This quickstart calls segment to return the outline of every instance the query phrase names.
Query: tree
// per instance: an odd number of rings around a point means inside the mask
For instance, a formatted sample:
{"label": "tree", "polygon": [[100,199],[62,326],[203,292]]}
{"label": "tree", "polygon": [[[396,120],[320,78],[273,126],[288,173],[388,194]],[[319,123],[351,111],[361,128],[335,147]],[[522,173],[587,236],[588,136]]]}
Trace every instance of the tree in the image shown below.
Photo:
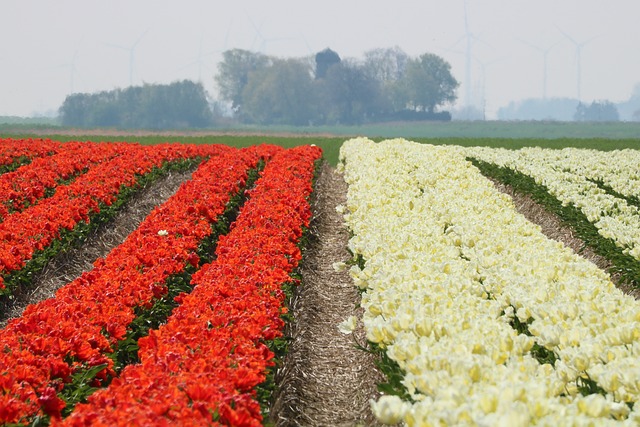
{"label": "tree", "polygon": [[292,59],[278,59],[273,61],[271,66],[253,71],[249,74],[247,83],[243,91],[241,100],[243,111],[243,118],[247,121],[260,124],[279,124],[308,125],[314,116],[314,101],[311,71],[303,61]]}
{"label": "tree", "polygon": [[143,114],[140,110],[140,104],[143,97],[143,93],[145,90],[143,86],[131,86],[133,87],[128,87],[122,90],[118,89],[115,91],[118,93],[117,97],[120,110],[120,121],[121,119],[120,127],[127,128],[132,128],[141,127],[143,119],[142,114]]}
{"label": "tree", "polygon": [[615,105],[609,101],[602,101],[598,102],[594,101],[589,105],[579,103],[576,109],[574,120],[579,121],[596,122],[619,121],[619,116],[618,111]]}
{"label": "tree", "polygon": [[378,112],[380,95],[380,84],[371,77],[365,68],[354,61],[342,61],[341,63],[333,66],[328,70],[326,76],[316,87],[318,89],[320,102],[321,121],[332,123],[355,124],[364,122]]}
{"label": "tree", "polygon": [[398,97],[398,82],[405,77],[408,62],[410,58],[403,50],[396,46],[393,48],[383,48],[375,49],[365,52],[364,67],[368,75],[376,81],[378,85],[377,112],[378,116],[383,117],[391,117],[395,112],[400,111],[406,108],[406,100],[402,97]]}
{"label": "tree", "polygon": [[114,127],[119,126],[121,118],[120,115],[121,108],[120,110],[118,103],[118,91],[114,91],[106,92],[101,92],[93,96],[91,102],[91,107],[88,111],[89,115],[88,123],[93,126]]}
{"label": "tree", "polygon": [[579,100],[571,98],[549,98],[545,99],[537,98],[530,98],[522,100],[510,102],[507,106],[502,107],[498,110],[497,115],[499,120],[533,120],[548,121],[552,120],[563,121],[569,121],[573,120]]}
{"label": "tree", "polygon": [[436,55],[429,54],[413,59],[398,47],[384,49],[375,49],[367,52],[363,62],[349,59],[342,60],[338,54],[330,49],[325,49],[314,56],[298,59],[282,59],[267,57],[261,54],[238,49],[227,51],[215,77],[223,99],[230,102],[234,117],[241,121],[264,124],[270,123],[305,124],[338,123],[353,124],[376,120],[450,120],[451,116],[447,111],[435,112],[436,108],[456,99],[455,90],[459,84],[451,75],[449,64]]}
{"label": "tree", "polygon": [[269,57],[262,54],[241,49],[234,49],[223,52],[223,60],[218,65],[218,72],[215,76],[215,80],[218,86],[221,98],[232,103],[232,108],[237,111],[241,108],[243,92],[249,80],[249,75],[253,72],[263,70],[269,66],[272,61]]}
{"label": "tree", "polygon": [[212,115],[204,88],[201,83],[197,83],[187,80],[166,85],[143,85],[138,102],[138,116],[139,126],[155,129],[175,128],[206,127],[212,123]]}
{"label": "tree", "polygon": [[382,84],[386,84],[396,82],[404,76],[409,61],[409,57],[403,50],[396,46],[392,48],[380,48],[367,51],[364,55],[364,67],[370,76]]}
{"label": "tree", "polygon": [[198,83],[188,80],[171,84],[167,88],[167,97],[172,113],[173,119],[176,124],[184,123],[184,127],[205,127],[211,124],[212,120],[212,112],[207,94],[202,83]]}
{"label": "tree", "polygon": [[450,72],[450,64],[435,54],[426,53],[415,59],[409,59],[405,75],[398,81],[396,102],[404,103],[405,107],[417,111],[426,111],[433,114],[435,107],[455,102],[456,96],[455,91],[459,84]]}
{"label": "tree", "polygon": [[62,105],[59,109],[59,114],[61,118],[61,122],[63,126],[84,126],[87,122],[88,105],[90,105],[90,94],[76,93],[66,97]]}
{"label": "tree", "polygon": [[202,84],[185,80],[167,85],[154,85],[146,84],[140,87],[132,87],[110,91],[105,91],[93,94],[74,94],[67,97],[60,109],[63,124],[70,126],[93,127],[148,128],[156,129],[167,128],[204,127],[212,125],[212,113],[210,109],[206,93]]}

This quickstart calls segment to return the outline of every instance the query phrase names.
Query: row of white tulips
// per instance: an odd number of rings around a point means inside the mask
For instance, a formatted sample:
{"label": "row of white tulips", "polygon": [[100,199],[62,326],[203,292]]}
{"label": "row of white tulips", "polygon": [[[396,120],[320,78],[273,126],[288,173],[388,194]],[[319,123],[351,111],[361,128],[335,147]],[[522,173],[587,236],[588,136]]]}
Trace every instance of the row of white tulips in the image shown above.
{"label": "row of white tulips", "polygon": [[544,157],[553,163],[554,168],[571,172],[589,179],[601,181],[622,195],[640,197],[640,171],[637,166],[640,162],[640,150],[628,149],[608,151],[591,150],[572,148],[567,148],[559,150],[552,150],[536,148],[524,148],[522,152],[535,151],[544,151]]}
{"label": "row of white tulips", "polygon": [[640,185],[638,165],[640,161],[640,152],[632,150],[625,150],[613,152],[599,152],[595,150],[584,150],[572,149],[556,150],[536,148],[527,148],[519,150],[495,149],[483,147],[466,150],[467,154],[484,161],[515,170],[531,177],[538,183],[545,185],[550,193],[565,205],[571,204],[581,210],[602,236],[613,239],[624,252],[640,260],[640,214],[637,207],[629,204],[624,200],[609,194],[589,179],[601,180],[620,193],[629,196],[640,196]]}
{"label": "row of white tulips", "polygon": [[[635,402],[640,395],[640,305],[616,289],[605,273],[560,244],[544,237],[539,228],[517,213],[509,197],[502,194],[469,163],[461,147],[436,147],[396,139],[378,143],[362,138],[346,141],[341,148],[339,167],[349,185],[347,205],[338,207],[354,235],[348,244],[352,253],[367,260],[363,269],[353,266],[350,271],[356,285],[363,289],[364,324],[370,341],[380,344],[404,372],[404,383],[414,402],[402,401],[396,396],[384,396],[371,405],[379,420],[389,424],[403,422],[410,426],[449,425],[511,426],[526,425],[639,425],[640,406],[631,411],[625,402]],[[558,358],[554,365],[541,363],[530,354],[535,343],[553,351]],[[582,380],[594,380],[606,393],[583,396],[578,390]],[[515,317],[529,324],[530,336],[519,334],[512,326]],[[354,327],[354,318],[341,325],[347,331]]]}

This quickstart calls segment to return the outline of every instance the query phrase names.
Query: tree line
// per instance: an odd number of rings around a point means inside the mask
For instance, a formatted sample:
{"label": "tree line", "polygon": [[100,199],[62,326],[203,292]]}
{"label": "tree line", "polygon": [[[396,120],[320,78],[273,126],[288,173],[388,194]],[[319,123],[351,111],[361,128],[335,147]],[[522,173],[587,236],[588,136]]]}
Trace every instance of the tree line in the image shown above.
{"label": "tree line", "polygon": [[[271,124],[293,125],[356,124],[394,120],[450,120],[452,116],[441,108],[456,101],[457,80],[452,76],[450,64],[436,54],[426,53],[414,58],[397,47],[367,51],[362,60],[341,58],[337,52],[327,49],[305,58],[280,58],[242,49],[225,50],[214,79],[219,89],[220,100],[229,103],[235,120],[242,123],[266,125]],[[67,126],[92,127],[147,128],[153,129],[210,127],[214,125],[217,115],[202,84],[185,80],[167,85],[151,84],[90,94],[70,94],[59,109],[62,124]]]}
{"label": "tree line", "polygon": [[213,114],[208,101],[206,92],[202,84],[184,80],[165,85],[159,84],[147,84],[91,94],[79,93],[68,95],[59,110],[62,125],[82,127],[106,127],[160,129],[201,128],[211,126],[213,119]]}
{"label": "tree line", "polygon": [[426,53],[413,59],[398,47],[383,49],[376,49],[366,52],[363,60],[341,59],[337,52],[326,49],[309,58],[275,58],[260,53],[239,49],[225,50],[215,78],[222,100],[230,102],[234,113],[239,120],[246,123],[307,125],[328,124],[357,124],[368,122],[395,120],[450,120],[450,113],[437,109],[456,100],[455,91],[459,84],[452,75],[450,64],[436,54]]}

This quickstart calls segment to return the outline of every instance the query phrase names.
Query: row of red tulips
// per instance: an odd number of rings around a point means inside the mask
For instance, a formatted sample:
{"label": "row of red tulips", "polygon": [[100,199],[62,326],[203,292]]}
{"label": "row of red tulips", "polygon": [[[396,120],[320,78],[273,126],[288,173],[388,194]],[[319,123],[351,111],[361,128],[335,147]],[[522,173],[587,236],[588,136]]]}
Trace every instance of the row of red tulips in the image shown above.
{"label": "row of red tulips", "polygon": [[4,168],[9,167],[13,164],[27,162],[34,158],[46,156],[54,154],[61,148],[61,143],[47,139],[22,139],[0,138],[0,170],[5,170]]}
{"label": "row of red tulips", "polygon": [[39,199],[45,197],[46,191],[55,188],[60,182],[71,178],[92,166],[130,150],[133,145],[124,143],[104,143],[70,142],[61,145],[60,151],[54,155],[36,158],[30,163],[10,172],[0,175],[0,222],[12,211],[21,211],[28,206],[34,204]]}
{"label": "row of red tulips", "polygon": [[273,354],[264,343],[282,335],[285,296],[281,286],[293,280],[290,275],[302,257],[297,244],[311,217],[309,199],[312,189],[314,163],[321,155],[321,149],[311,146],[304,146],[282,151],[268,163],[228,234],[219,238],[216,260],[204,266],[193,275],[194,290],[189,294],[180,296],[180,303],[164,325],[139,341],[140,364],[128,365],[110,385],[90,396],[88,404],[79,404],[63,424],[69,426],[128,426],[213,425],[258,426],[263,424],[260,406],[256,399],[256,386],[264,381],[267,369],[272,363]]}
{"label": "row of red tulips", "polygon": [[[11,320],[0,333],[0,423],[27,423],[44,416],[58,417],[66,404],[58,395],[79,371],[95,370],[93,385],[105,384],[115,374],[110,356],[124,337],[137,309],[150,306],[153,301],[167,292],[165,282],[168,277],[183,270],[188,263],[197,264],[198,258],[195,252],[200,241],[211,232],[211,224],[224,210],[229,197],[243,185],[248,169],[255,166],[261,155],[268,156],[272,150],[261,149],[238,150],[223,146],[209,147],[209,153],[214,153],[170,199],[152,212],[134,232],[105,258],[96,260],[93,269],[59,290],[54,298],[29,306],[21,317]],[[153,160],[158,151],[164,152],[164,158],[171,158],[173,154],[184,157],[184,153],[173,153],[170,147],[147,148]],[[93,182],[97,185],[111,181],[105,176]],[[145,169],[140,166],[137,173]]]}
{"label": "row of red tulips", "polygon": [[193,158],[214,152],[212,146],[192,146],[173,144],[152,146],[131,145],[123,154],[112,159],[95,165],[69,185],[58,187],[54,195],[22,211],[11,214],[0,224],[0,291],[5,288],[5,279],[7,275],[22,268],[33,257],[34,253],[45,249],[66,230],[72,230],[80,222],[88,223],[92,215],[99,214],[101,205],[109,206],[116,200],[123,187],[134,187],[140,177],[161,166],[165,163],[183,159]]}

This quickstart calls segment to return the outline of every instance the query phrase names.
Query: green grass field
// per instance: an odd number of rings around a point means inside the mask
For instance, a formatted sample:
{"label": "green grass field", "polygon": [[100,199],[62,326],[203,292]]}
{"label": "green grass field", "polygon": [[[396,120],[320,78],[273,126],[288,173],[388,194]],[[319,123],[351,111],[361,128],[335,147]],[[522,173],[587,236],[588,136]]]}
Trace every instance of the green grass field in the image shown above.
{"label": "green grass field", "polygon": [[459,138],[535,138],[546,139],[569,138],[606,138],[619,139],[640,138],[640,122],[560,122],[550,121],[546,122],[534,121],[474,121],[468,122],[455,121],[451,122],[414,122],[378,123],[359,126],[334,126],[300,127],[273,126],[260,128],[252,127],[241,127],[247,131],[286,132],[310,134],[359,135],[371,137],[401,137],[413,139],[422,138],[454,137]]}
{"label": "green grass field", "polygon": [[[436,144],[453,144],[467,146],[487,146],[511,148],[515,149],[527,146],[538,146],[548,148],[574,147],[607,150],[627,148],[640,149],[640,123],[633,122],[599,123],[552,122],[455,122],[441,123],[425,122],[372,124],[364,126],[320,127],[241,127],[230,129],[216,129],[177,131],[172,135],[141,135],[134,131],[128,136],[126,129],[115,134],[113,129],[104,129],[104,134],[100,135],[101,130],[93,130],[85,135],[79,129],[70,134],[68,128],[9,124],[0,125],[0,137],[46,137],[62,141],[77,140],[108,141],[134,141],[145,144],[153,144],[162,142],[205,143],[219,143],[240,147],[263,143],[269,143],[289,147],[304,144],[315,144],[323,148],[327,160],[333,165],[337,163],[339,147],[344,140],[354,136],[367,136],[375,140],[400,137],[420,142]],[[197,132],[198,136],[189,135]]]}

